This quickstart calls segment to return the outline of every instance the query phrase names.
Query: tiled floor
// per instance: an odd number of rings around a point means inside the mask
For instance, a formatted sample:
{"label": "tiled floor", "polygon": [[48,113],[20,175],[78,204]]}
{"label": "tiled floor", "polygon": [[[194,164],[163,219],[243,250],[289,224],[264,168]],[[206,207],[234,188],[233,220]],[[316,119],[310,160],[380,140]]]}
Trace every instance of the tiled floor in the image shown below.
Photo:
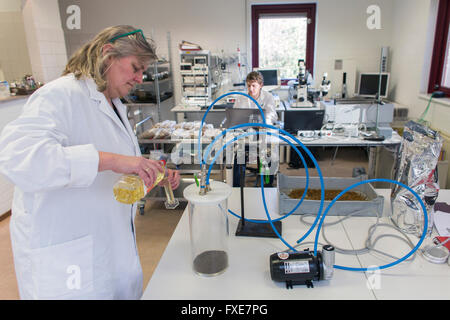
{"label": "tiled floor", "polygon": [[[187,204],[181,204],[176,210],[170,211],[165,209],[161,202],[157,202],[153,203],[147,202],[144,215],[137,215],[135,223],[137,236],[137,240],[144,276],[144,288],[145,288],[164,251],[167,244]],[[332,166],[330,161],[333,156],[334,152],[333,148],[319,150],[318,162],[324,176],[345,177],[351,177],[353,168],[358,167],[364,167],[367,173],[367,155],[364,149],[356,148],[341,148]],[[19,298],[16,282],[9,233],[9,217],[0,222],[0,300],[13,299]],[[280,172],[289,175],[302,175],[304,169],[293,170],[288,168],[286,164],[280,166]],[[249,177],[247,181],[247,186],[254,186],[254,178]],[[316,170],[311,170],[310,175],[316,175]]]}

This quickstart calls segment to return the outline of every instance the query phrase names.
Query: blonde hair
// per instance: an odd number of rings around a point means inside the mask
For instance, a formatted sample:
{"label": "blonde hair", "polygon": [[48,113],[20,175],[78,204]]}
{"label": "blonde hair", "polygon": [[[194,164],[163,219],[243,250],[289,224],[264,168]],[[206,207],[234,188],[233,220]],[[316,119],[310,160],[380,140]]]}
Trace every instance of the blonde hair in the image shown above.
{"label": "blonde hair", "polygon": [[[78,80],[83,77],[90,77],[95,81],[98,91],[103,92],[107,87],[106,75],[107,67],[106,61],[111,57],[116,58],[120,58],[128,56],[136,56],[144,66],[158,59],[157,58],[155,46],[152,40],[147,41],[141,32],[137,32],[133,34],[121,37],[120,36],[136,31],[136,28],[126,25],[119,25],[106,28],[99,33],[90,41],[77,50],[70,58],[63,72],[63,76],[72,72]],[[108,43],[112,45],[112,49],[103,54],[103,46]]]}

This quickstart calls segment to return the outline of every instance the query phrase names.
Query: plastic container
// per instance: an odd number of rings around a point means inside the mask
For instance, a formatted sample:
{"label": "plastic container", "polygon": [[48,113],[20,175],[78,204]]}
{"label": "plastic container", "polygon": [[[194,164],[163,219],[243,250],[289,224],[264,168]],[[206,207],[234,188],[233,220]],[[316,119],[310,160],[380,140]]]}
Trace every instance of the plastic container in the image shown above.
{"label": "plastic container", "polygon": [[[351,191],[359,192],[367,197],[367,201],[337,201],[327,214],[329,216],[341,216],[351,214],[358,216],[382,216],[383,212],[384,197],[378,194],[371,184],[362,184],[352,189]],[[277,184],[279,199],[279,211],[280,215],[284,215],[290,212],[298,203],[300,199],[293,199],[288,196],[291,189],[304,188],[306,184],[306,177],[302,176],[289,176],[279,173],[277,177]],[[348,187],[361,181],[366,179],[366,175],[354,178],[328,177],[323,177],[325,190],[343,190]],[[317,215],[320,207],[320,200],[304,200],[300,206],[295,210],[293,214],[313,214]],[[321,189],[319,177],[310,177],[308,189]],[[332,202],[328,200],[324,201],[323,210]]]}
{"label": "plastic container", "polygon": [[228,185],[222,182],[210,181],[211,190],[205,195],[199,195],[199,187],[195,184],[188,186],[183,193],[184,197],[188,200],[189,220],[192,261],[192,265],[194,273],[207,277],[220,275],[228,268],[228,242],[229,232],[227,206],[227,200],[233,189]]}

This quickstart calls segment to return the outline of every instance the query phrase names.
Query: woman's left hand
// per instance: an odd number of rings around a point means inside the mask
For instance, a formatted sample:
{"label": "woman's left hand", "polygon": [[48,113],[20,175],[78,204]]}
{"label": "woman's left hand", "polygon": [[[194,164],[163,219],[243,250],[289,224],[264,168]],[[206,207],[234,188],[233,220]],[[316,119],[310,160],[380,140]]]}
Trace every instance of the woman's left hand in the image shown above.
{"label": "woman's left hand", "polygon": [[179,171],[175,170],[167,169],[167,178],[163,180],[163,181],[159,183],[159,186],[164,186],[164,184],[166,183],[166,179],[169,182],[173,190],[177,189],[179,187],[180,181],[180,175]]}

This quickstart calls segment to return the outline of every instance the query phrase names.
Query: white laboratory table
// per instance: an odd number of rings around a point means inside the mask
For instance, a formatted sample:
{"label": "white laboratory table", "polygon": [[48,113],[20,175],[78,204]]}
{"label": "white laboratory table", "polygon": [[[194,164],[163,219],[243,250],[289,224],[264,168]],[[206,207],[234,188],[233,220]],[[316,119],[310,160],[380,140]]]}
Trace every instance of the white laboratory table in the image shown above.
{"label": "white laboratory table", "polygon": [[[175,117],[178,123],[180,123],[184,121],[184,113],[200,113],[204,114],[207,108],[203,108],[200,106],[187,105],[179,104],[181,105],[177,105],[170,110],[171,112],[175,113]],[[284,106],[280,101],[280,105],[276,107],[276,109],[277,113],[281,113],[285,111],[285,107]],[[209,111],[215,113],[217,112],[221,112],[223,113],[227,110],[224,108],[214,108],[214,107]]]}
{"label": "white laboratory table", "polygon": [[[143,294],[142,299],[149,300],[304,300],[326,299],[331,300],[428,299],[450,299],[450,268],[448,264],[437,265],[427,262],[419,253],[412,262],[404,262],[391,268],[381,270],[377,279],[378,273],[366,273],[334,269],[333,280],[314,282],[314,289],[295,285],[293,289],[286,289],[285,284],[271,281],[269,265],[269,255],[288,248],[278,239],[266,238],[238,237],[234,235],[239,220],[229,214],[230,235],[229,248],[229,268],[222,274],[215,277],[204,277],[196,275],[192,270],[189,234],[189,214],[186,208],[168,245]],[[376,219],[369,217],[355,217],[325,228],[327,237],[336,246],[348,249],[355,249],[363,246],[368,228]],[[356,255],[348,255],[336,254],[336,264],[351,267],[366,267],[376,265],[384,265],[392,261],[374,254]],[[259,188],[245,188],[245,207],[246,217],[264,219],[265,215]],[[302,223],[297,215],[292,215],[282,221],[282,236],[292,245],[310,228]],[[402,257],[409,251],[400,240],[385,238],[377,243],[377,248]],[[278,218],[276,188],[265,188],[269,212],[273,213],[272,218]],[[240,212],[239,188],[234,188],[228,203],[229,208],[236,213]],[[385,197],[383,220],[388,223],[389,201],[389,189],[377,189],[377,192]],[[450,202],[450,190],[441,190],[438,200]],[[314,240],[314,230],[299,249],[309,248],[313,250],[313,244],[306,242]],[[339,217],[329,216],[325,222],[331,222]],[[418,238],[411,236],[413,242],[417,242]],[[387,233],[394,232],[388,228]]]}

